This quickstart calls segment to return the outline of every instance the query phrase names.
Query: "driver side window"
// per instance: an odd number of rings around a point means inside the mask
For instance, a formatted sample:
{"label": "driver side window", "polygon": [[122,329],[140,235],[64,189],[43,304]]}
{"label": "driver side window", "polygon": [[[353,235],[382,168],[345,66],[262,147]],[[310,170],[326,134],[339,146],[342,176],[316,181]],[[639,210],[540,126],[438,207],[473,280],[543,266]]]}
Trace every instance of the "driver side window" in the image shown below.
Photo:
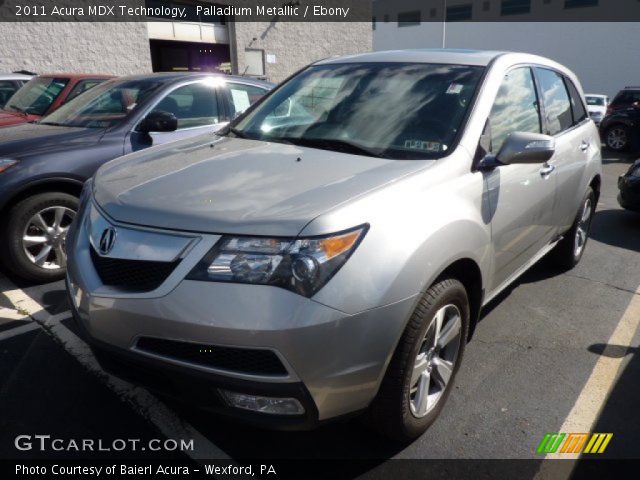
{"label": "driver side window", "polygon": [[154,107],[153,112],[161,111],[172,113],[178,120],[178,129],[181,129],[212,125],[220,122],[217,92],[215,86],[204,83],[196,83],[183,86],[174,90],[167,95]]}
{"label": "driver side window", "polygon": [[505,75],[497,95],[489,117],[491,133],[491,152],[495,153],[499,151],[508,135],[515,132],[542,133],[538,99],[531,69],[527,67],[513,69]]}

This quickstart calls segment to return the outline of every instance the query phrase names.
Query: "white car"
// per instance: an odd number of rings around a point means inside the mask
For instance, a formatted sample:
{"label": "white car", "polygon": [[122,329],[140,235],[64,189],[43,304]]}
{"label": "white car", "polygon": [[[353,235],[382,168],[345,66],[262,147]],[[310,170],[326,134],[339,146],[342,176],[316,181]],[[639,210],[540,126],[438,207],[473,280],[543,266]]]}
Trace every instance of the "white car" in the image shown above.
{"label": "white car", "polygon": [[29,75],[14,73],[5,74],[0,72],[0,109],[3,108],[6,103],[13,94],[29,80],[33,77]]}
{"label": "white car", "polygon": [[602,120],[606,115],[606,113],[609,103],[609,98],[607,95],[599,94],[585,94],[585,98],[587,103],[587,109],[590,116],[599,127]]}

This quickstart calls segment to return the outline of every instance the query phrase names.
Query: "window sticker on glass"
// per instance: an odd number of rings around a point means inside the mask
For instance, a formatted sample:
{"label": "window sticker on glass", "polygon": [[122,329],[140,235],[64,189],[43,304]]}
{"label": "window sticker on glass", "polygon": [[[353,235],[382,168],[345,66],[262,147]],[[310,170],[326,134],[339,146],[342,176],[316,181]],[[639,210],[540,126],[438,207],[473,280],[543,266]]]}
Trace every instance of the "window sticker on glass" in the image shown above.
{"label": "window sticker on glass", "polygon": [[250,101],[249,96],[247,91],[241,90],[231,89],[231,93],[236,113],[239,113],[243,112],[250,107]]}
{"label": "window sticker on glass", "polygon": [[452,83],[448,88],[446,92],[448,94],[460,94],[462,91],[464,87],[462,84]]}
{"label": "window sticker on glass", "polygon": [[412,150],[416,150],[432,152],[439,152],[440,150],[441,144],[438,142],[425,141],[413,139],[407,139],[404,144],[404,148]]}

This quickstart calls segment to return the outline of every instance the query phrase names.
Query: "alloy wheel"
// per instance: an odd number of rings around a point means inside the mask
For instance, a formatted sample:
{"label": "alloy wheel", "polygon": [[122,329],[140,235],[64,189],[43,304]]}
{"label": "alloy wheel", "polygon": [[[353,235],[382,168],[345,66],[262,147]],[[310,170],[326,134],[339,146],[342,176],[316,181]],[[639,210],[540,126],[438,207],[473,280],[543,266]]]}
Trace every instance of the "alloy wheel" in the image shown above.
{"label": "alloy wheel", "polygon": [[66,268],[66,260],[65,242],[68,229],[75,216],[75,212],[69,208],[62,206],[52,206],[44,209],[33,215],[26,225],[22,237],[22,244],[23,250],[29,260],[34,264],[44,269],[51,270]]}
{"label": "alloy wheel", "polygon": [[428,327],[415,360],[410,382],[410,410],[415,417],[420,418],[428,414],[439,402],[451,381],[460,349],[461,339],[462,318],[460,311],[456,305],[448,304],[438,310]]}
{"label": "alloy wheel", "polygon": [[592,203],[591,198],[587,198],[584,204],[581,212],[581,216],[578,222],[576,230],[574,256],[578,258],[581,254],[587,241],[592,214]]}
{"label": "alloy wheel", "polygon": [[622,128],[613,128],[608,131],[607,138],[607,145],[611,148],[616,150],[620,150],[626,147],[628,141],[627,134],[626,130]]}

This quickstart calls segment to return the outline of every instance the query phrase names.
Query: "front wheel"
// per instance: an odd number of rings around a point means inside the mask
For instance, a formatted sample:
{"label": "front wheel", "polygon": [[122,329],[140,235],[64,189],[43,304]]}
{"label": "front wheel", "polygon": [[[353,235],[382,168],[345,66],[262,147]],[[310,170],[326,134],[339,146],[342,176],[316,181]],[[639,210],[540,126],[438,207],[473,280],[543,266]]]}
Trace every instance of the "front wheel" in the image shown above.
{"label": "front wheel", "polygon": [[470,308],[465,287],[456,279],[444,279],[431,286],[420,300],[401,338],[384,377],[378,393],[369,409],[368,418],[373,427],[387,437],[402,442],[413,440],[425,432],[438,416],[446,401],[461,361],[469,331]]}
{"label": "front wheel", "polygon": [[8,225],[2,236],[2,260],[6,267],[15,275],[30,282],[42,283],[54,281],[63,278],[66,270],[66,259],[65,242],[68,229],[76,214],[78,207],[78,198],[62,192],[49,192],[34,195],[23,200],[12,207],[8,215]]}
{"label": "front wheel", "polygon": [[589,187],[582,201],[571,229],[566,233],[563,239],[559,242],[554,251],[554,261],[561,267],[567,269],[571,269],[579,263],[583,255],[589,236],[592,219],[596,208],[596,198],[593,189]]}

